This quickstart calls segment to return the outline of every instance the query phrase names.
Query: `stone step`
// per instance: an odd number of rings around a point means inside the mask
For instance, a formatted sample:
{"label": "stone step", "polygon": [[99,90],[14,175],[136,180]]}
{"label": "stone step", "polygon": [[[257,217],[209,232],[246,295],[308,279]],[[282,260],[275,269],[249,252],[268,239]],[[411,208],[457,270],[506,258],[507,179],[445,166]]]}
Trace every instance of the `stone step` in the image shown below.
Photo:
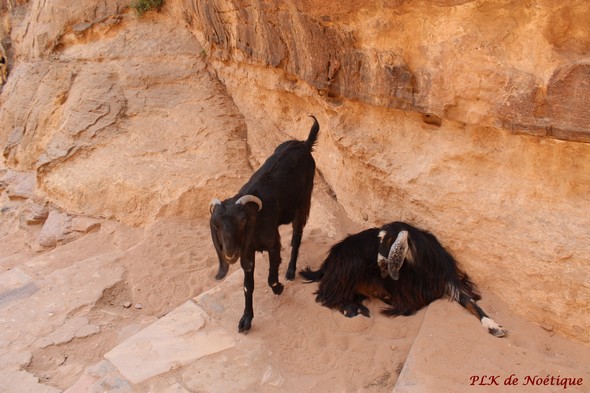
{"label": "stone step", "polygon": [[[483,308],[497,322],[509,330],[507,337],[498,338],[486,333],[479,322],[457,304],[444,300],[435,301],[427,309],[422,326],[408,355],[393,392],[398,393],[452,392],[456,393],[489,392],[588,392],[590,388],[590,351],[587,346],[569,341],[521,318],[511,313],[503,303],[491,294],[484,294]],[[564,377],[577,381],[582,380],[582,386],[568,386],[566,391],[562,385]]]}
{"label": "stone step", "polygon": [[[75,393],[90,392],[107,387],[121,393],[136,391],[136,386],[151,378],[153,378],[182,367],[198,359],[229,348],[236,345],[235,335],[228,332],[217,324],[197,303],[195,299],[191,299],[136,334],[130,337],[105,354],[105,359],[96,365],[87,369],[82,377],[64,393]],[[180,391],[181,385],[173,384],[169,386],[169,391]],[[219,288],[228,285],[223,282],[208,292],[218,292]]]}

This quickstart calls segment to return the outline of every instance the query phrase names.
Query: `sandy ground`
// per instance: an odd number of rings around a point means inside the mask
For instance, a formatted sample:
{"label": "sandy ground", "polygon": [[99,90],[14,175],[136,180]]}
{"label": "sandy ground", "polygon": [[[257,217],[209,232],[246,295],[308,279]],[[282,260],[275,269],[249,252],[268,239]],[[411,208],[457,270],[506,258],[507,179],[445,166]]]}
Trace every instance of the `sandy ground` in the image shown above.
{"label": "sandy ground", "polygon": [[[223,293],[213,302],[202,301],[201,305],[226,331],[235,332],[239,345],[138,385],[134,389],[138,391],[163,391],[177,380],[185,391],[256,391],[391,392],[402,370],[411,377],[413,371],[420,379],[420,368],[426,366],[434,385],[470,388],[486,389],[469,385],[470,376],[501,367],[503,375],[513,371],[556,375],[563,369],[567,374],[587,378],[590,353],[587,346],[575,343],[553,334],[548,326],[542,328],[514,316],[496,296],[486,293],[482,304],[496,320],[512,331],[506,339],[498,339],[486,334],[477,320],[456,304],[440,302],[409,317],[388,318],[379,314],[380,302],[375,300],[367,303],[373,317],[344,318],[340,313],[318,306],[314,300],[315,284],[304,284],[300,278],[287,283],[283,295],[275,297],[266,285],[267,258],[257,254],[255,314],[252,330],[246,335],[237,334],[237,326],[243,307],[240,266],[232,266]],[[0,277],[3,286],[0,290],[0,378],[8,382],[0,387],[0,391],[20,392],[26,378],[38,379],[40,384],[64,390],[75,384],[85,370],[101,361],[105,353],[180,305],[217,285],[214,277],[217,267],[206,218],[195,220],[173,218],[159,220],[145,228],[133,228],[103,220],[100,229],[53,249],[41,249],[36,242],[40,227],[21,223],[23,201],[9,201],[4,195],[0,239]],[[319,179],[316,188],[310,222],[305,230],[298,267],[319,266],[331,245],[347,234],[362,228],[348,220]],[[436,325],[447,325],[442,341],[430,338],[438,332],[422,322],[431,313]],[[290,227],[282,227],[284,262],[289,256]],[[483,345],[482,365],[472,365],[467,354],[473,355],[479,345]],[[547,364],[545,369],[527,370],[530,358],[536,364]],[[418,391],[405,384],[399,391]],[[409,355],[412,367],[404,367]],[[280,269],[284,276],[285,262]]]}

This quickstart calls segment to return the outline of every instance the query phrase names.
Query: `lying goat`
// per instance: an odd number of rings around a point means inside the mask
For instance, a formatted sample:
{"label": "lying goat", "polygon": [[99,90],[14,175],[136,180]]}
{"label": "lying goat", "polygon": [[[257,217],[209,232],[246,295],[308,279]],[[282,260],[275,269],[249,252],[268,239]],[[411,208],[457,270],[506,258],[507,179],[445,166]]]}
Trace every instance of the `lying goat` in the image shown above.
{"label": "lying goat", "polygon": [[410,315],[437,299],[447,296],[456,301],[480,319],[483,326],[494,336],[501,337],[507,333],[498,324],[488,317],[475,302],[481,298],[467,274],[458,267],[454,258],[449,254],[432,234],[402,222],[394,222],[379,228],[372,228],[350,236],[333,246],[319,270],[313,271],[308,267],[299,274],[309,281],[320,282],[316,301],[327,307],[339,309],[345,316],[352,317],[360,314],[369,317],[369,310],[361,303],[369,296],[375,296],[390,305],[381,311],[388,315]]}
{"label": "lying goat", "polygon": [[254,285],[255,251],[268,251],[270,263],[268,282],[273,292],[278,295],[283,292],[283,284],[279,283],[278,272],[281,259],[280,253],[281,245],[279,230],[280,225],[291,223],[293,228],[291,257],[286,274],[287,280],[294,280],[297,259],[303,231],[309,215],[315,170],[315,162],[311,154],[319,131],[319,125],[316,118],[312,116],[314,123],[306,141],[293,140],[282,143],[234,197],[221,201],[217,199],[212,200],[210,208],[211,213],[210,222],[212,239],[219,259],[219,269],[215,279],[224,279],[230,265],[236,262],[239,256],[244,275],[245,310],[238,327],[240,332],[249,331],[254,314],[252,300]]}

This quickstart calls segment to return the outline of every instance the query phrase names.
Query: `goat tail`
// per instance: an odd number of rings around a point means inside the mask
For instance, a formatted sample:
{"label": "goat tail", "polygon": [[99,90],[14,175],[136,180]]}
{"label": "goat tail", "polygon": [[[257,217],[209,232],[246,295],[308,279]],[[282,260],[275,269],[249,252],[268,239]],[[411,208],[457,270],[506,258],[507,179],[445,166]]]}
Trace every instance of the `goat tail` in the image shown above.
{"label": "goat tail", "polygon": [[305,142],[310,151],[312,150],[314,146],[317,141],[317,137],[320,129],[319,123],[314,115],[310,115],[311,118],[313,118],[314,122],[310,130],[309,136]]}
{"label": "goat tail", "polygon": [[323,268],[318,269],[317,271],[313,271],[310,267],[306,267],[305,269],[299,272],[300,276],[301,276],[309,282],[316,282],[320,281],[323,277],[324,276],[324,272]]}

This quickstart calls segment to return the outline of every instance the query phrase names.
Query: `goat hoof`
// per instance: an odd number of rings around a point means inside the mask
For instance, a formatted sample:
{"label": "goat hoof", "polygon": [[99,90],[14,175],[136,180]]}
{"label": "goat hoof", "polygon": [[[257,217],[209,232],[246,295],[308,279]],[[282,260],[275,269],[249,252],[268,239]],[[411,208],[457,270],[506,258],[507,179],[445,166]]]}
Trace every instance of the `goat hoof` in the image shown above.
{"label": "goat hoof", "polygon": [[342,309],[342,312],[346,317],[351,318],[359,315],[359,314],[364,316],[366,317],[370,317],[370,313],[368,309],[368,308],[361,304],[360,304],[353,303],[348,305]]}
{"label": "goat hoof", "polygon": [[367,307],[360,305],[358,309],[357,308],[358,313],[368,318],[370,318],[370,313]]}
{"label": "goat hoof", "polygon": [[254,316],[248,315],[243,315],[239,322],[238,331],[241,333],[246,333],[250,330],[253,317]]}
{"label": "goat hoof", "polygon": [[497,328],[493,328],[488,330],[490,334],[494,335],[496,337],[505,337],[507,333],[507,331],[501,327]]}
{"label": "goat hoof", "polygon": [[288,269],[286,272],[286,279],[290,281],[293,281],[295,277],[295,269]]}
{"label": "goat hoof", "polygon": [[358,314],[357,310],[358,308],[356,305],[352,304],[343,308],[342,311],[343,315],[349,318],[351,318],[357,316]]}
{"label": "goat hoof", "polygon": [[271,285],[271,288],[272,290],[275,295],[279,295],[283,292],[284,288],[284,285],[281,283],[277,282],[277,283]]}

